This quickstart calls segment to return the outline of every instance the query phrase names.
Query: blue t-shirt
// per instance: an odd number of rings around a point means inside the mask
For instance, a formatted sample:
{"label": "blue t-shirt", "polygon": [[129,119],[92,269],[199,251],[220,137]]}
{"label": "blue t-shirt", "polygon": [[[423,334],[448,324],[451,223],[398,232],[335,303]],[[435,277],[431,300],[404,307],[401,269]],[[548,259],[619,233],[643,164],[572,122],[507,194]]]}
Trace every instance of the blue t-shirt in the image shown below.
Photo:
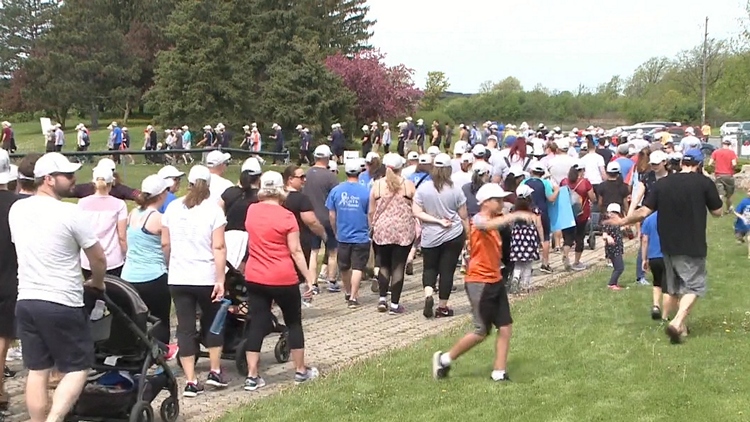
{"label": "blue t-shirt", "polygon": [[368,190],[371,188],[372,184],[372,179],[370,176],[369,171],[363,171],[359,176],[359,183],[364,186],[368,188]]}
{"label": "blue t-shirt", "polygon": [[543,179],[536,177],[532,177],[524,180],[522,183],[527,185],[535,190],[531,195],[531,199],[534,206],[543,214],[548,214],[549,204],[548,197],[552,195],[554,191],[552,184],[548,179]]}
{"label": "blue t-shirt", "polygon": [[170,191],[167,194],[165,201],[161,208],[159,210],[160,213],[164,214],[165,211],[167,207],[171,202],[177,198],[175,194]]}
{"label": "blue t-shirt", "polygon": [[747,233],[750,229],[750,224],[746,224],[745,221],[750,221],[750,198],[745,198],[736,206],[735,211],[744,217],[744,222],[742,218],[737,218],[735,222],[735,232]]}
{"label": "blue t-shirt", "polygon": [[326,207],[331,211],[336,212],[336,235],[337,241],[342,243],[359,244],[370,242],[369,233],[368,214],[369,196],[369,192],[368,188],[358,183],[346,181],[341,183],[331,190],[326,201]]}
{"label": "blue t-shirt", "polygon": [[416,185],[418,183],[424,179],[424,181],[427,181],[431,180],[431,176],[427,173],[420,172],[416,172],[412,174],[407,178],[407,179]]}
{"label": "blue t-shirt", "polygon": [[635,164],[630,158],[624,157],[620,157],[615,160],[620,166],[620,172],[622,176],[622,177],[624,181],[627,177],[627,176],[631,169]]}
{"label": "blue t-shirt", "polygon": [[113,130],[114,140],[113,142],[115,146],[120,145],[122,142],[122,129],[119,127],[115,127]]}
{"label": "blue t-shirt", "polygon": [[648,236],[648,241],[647,258],[651,259],[664,258],[661,250],[660,239],[657,227],[657,216],[658,212],[655,212],[650,215],[642,222],[641,229],[642,235]]}

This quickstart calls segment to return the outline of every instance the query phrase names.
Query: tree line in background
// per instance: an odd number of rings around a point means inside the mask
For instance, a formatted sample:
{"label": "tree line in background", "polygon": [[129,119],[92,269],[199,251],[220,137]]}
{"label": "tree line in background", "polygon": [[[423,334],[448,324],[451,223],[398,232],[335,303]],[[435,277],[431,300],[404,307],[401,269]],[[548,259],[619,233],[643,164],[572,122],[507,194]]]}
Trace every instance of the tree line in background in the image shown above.
{"label": "tree line in background", "polygon": [[[630,77],[613,76],[610,81],[593,88],[581,86],[575,91],[554,91],[538,85],[528,90],[514,77],[483,83],[477,95],[451,94],[449,80],[443,72],[429,72],[423,92],[415,87],[412,70],[404,65],[386,66],[384,54],[368,45],[375,21],[368,19],[366,0],[249,0],[228,2],[205,0],[0,0],[0,114],[30,119],[40,112],[64,124],[68,116],[89,117],[96,128],[99,114],[120,115],[125,122],[133,113],[152,115],[155,122],[164,126],[189,125],[194,128],[219,121],[236,128],[254,120],[263,129],[275,122],[289,129],[303,122],[316,133],[327,133],[332,123],[339,122],[351,131],[372,120],[393,122],[413,113],[427,121],[458,123],[492,119],[506,122],[605,123],[661,119],[693,123],[700,121],[703,45],[679,53],[673,58],[655,57],[640,65]],[[750,36],[746,32],[735,40],[709,40],[707,52],[708,121],[715,124],[725,120],[750,120]]]}

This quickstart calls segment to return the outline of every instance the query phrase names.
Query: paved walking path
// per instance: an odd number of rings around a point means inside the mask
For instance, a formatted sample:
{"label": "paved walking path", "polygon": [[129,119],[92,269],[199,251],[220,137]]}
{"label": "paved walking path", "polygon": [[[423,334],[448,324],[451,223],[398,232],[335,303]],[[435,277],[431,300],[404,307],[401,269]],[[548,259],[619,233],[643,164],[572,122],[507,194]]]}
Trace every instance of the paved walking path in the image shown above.
{"label": "paved walking path", "polygon": [[[415,276],[407,276],[401,303],[406,307],[407,313],[396,316],[376,312],[377,295],[370,292],[369,283],[364,283],[360,300],[363,306],[356,310],[348,310],[341,293],[335,294],[324,292],[315,297],[312,308],[303,308],[307,355],[309,363],[318,367],[324,376],[334,370],[345,367],[373,355],[395,348],[406,346],[424,338],[467,323],[469,316],[469,305],[462,289],[453,295],[450,303],[457,315],[452,318],[426,320],[422,315],[423,295],[421,285],[421,262],[415,262]],[[291,363],[277,364],[272,352],[278,336],[271,334],[264,343],[261,366],[261,372],[269,386],[252,393],[246,392],[241,388],[245,375],[237,373],[233,362],[225,362],[224,367],[231,386],[223,390],[212,390],[208,386],[205,394],[193,399],[180,398],[181,420],[194,422],[215,419],[227,412],[260,397],[264,397],[292,384],[293,370]],[[6,389],[12,401],[10,422],[28,420],[23,396],[24,372],[20,372],[14,379],[7,380]],[[563,272],[560,254],[552,253],[553,275],[547,275],[535,270],[534,287],[549,286],[575,274]],[[598,242],[597,250],[584,252],[582,262],[590,266],[604,266],[602,242]],[[203,380],[208,369],[207,359],[201,359],[197,368]],[[153,403],[157,421],[160,402],[167,395],[163,392]],[[625,283],[633,276],[632,268],[628,268],[623,279]],[[20,362],[10,362],[11,368],[20,370]],[[462,284],[462,278],[457,273],[457,283]],[[629,241],[628,246],[633,247],[636,241]],[[603,289],[606,282],[603,278],[601,282]]]}

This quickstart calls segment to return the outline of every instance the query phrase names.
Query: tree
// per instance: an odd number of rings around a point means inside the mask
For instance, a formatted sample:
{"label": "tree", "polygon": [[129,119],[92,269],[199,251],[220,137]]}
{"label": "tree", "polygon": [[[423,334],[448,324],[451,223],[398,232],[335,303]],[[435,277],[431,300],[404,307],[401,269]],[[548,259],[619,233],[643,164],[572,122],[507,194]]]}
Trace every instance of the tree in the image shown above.
{"label": "tree", "polygon": [[372,34],[371,29],[377,21],[366,19],[370,8],[366,4],[366,0],[301,0],[294,6],[300,9],[300,18],[297,25],[309,34],[306,39],[317,40],[321,52],[326,56],[341,52],[345,54],[351,54],[370,49],[368,42]]}
{"label": "tree", "polygon": [[28,57],[42,35],[51,28],[51,21],[59,9],[60,1],[52,0],[2,0],[0,4],[0,79],[10,78],[13,72],[19,69],[24,59]]}
{"label": "tree", "polygon": [[368,122],[372,120],[391,119],[412,112],[422,94],[414,85],[412,79],[413,71],[403,65],[388,67],[384,62],[385,56],[377,50],[359,52],[350,57],[339,53],[327,58],[325,62],[327,67],[341,78],[345,86],[356,95],[356,104],[355,115],[358,122]]}
{"label": "tree", "polygon": [[[701,91],[703,66],[703,44],[682,52],[678,56],[677,63],[679,68],[678,72],[679,78],[686,94],[700,95]],[[709,39],[707,44],[706,55],[706,84],[709,90],[716,84],[721,77],[723,73],[726,60],[727,44],[723,41],[718,41],[714,39]]]}
{"label": "tree", "polygon": [[652,88],[661,82],[673,64],[665,57],[652,57],[637,68],[625,87],[626,94],[632,96],[640,96],[644,95]]}
{"label": "tree", "polygon": [[449,88],[450,84],[444,72],[438,71],[429,71],[427,76],[424,93],[421,104],[425,110],[434,110],[442,96]]}

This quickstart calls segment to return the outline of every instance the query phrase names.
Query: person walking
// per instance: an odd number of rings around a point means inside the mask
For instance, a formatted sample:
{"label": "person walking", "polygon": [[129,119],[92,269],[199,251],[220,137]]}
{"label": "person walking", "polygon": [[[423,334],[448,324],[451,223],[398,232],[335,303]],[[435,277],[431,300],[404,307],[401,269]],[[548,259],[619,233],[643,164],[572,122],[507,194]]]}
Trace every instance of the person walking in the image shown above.
{"label": "person walking", "polygon": [[18,267],[16,251],[12,241],[8,218],[10,209],[15,202],[21,199],[14,191],[7,188],[11,180],[11,166],[8,151],[0,148],[0,248],[4,251],[0,264],[0,365],[4,367],[6,375],[0,379],[0,418],[8,415],[9,409],[9,397],[5,389],[5,379],[9,374],[9,370],[6,365],[6,357],[13,341],[16,337],[15,320],[15,311],[18,286],[18,280],[17,275]]}
{"label": "person walking", "polygon": [[[8,216],[9,227],[18,258],[18,294],[16,308],[16,324],[18,337],[22,343],[24,365],[29,371],[26,380],[26,403],[31,422],[62,421],[76,402],[86,382],[89,370],[94,362],[94,346],[89,326],[89,316],[84,308],[84,286],[103,292],[105,288],[104,279],[107,264],[105,253],[85,215],[73,204],[60,200],[70,194],[75,184],[75,173],[82,165],[71,162],[60,153],[47,153],[36,162],[33,173],[38,185],[35,195],[15,203],[11,206]],[[49,406],[48,387],[52,367],[64,374],[54,393],[51,406]],[[87,255],[91,269],[91,278],[84,283],[80,263],[81,249]]]}
{"label": "person walking", "polygon": [[738,158],[731,144],[730,140],[726,139],[722,141],[722,147],[714,151],[711,155],[708,165],[715,165],[714,175],[716,184],[724,203],[726,214],[732,214],[732,199],[735,189],[734,169],[737,164]]}
{"label": "person walking", "polygon": [[[584,177],[586,169],[585,164],[580,160],[574,163],[569,172],[568,177],[562,180],[561,186],[569,186],[571,198],[578,197],[577,205],[580,205],[580,210],[575,217],[575,225],[569,228],[562,230],[563,238],[563,255],[562,259],[565,270],[583,271],[587,267],[580,262],[585,245],[586,227],[591,215],[591,205],[596,199],[593,186],[589,180]],[[571,248],[574,248],[574,261],[571,266],[569,256]],[[594,154],[595,157],[601,157],[597,154]]]}

